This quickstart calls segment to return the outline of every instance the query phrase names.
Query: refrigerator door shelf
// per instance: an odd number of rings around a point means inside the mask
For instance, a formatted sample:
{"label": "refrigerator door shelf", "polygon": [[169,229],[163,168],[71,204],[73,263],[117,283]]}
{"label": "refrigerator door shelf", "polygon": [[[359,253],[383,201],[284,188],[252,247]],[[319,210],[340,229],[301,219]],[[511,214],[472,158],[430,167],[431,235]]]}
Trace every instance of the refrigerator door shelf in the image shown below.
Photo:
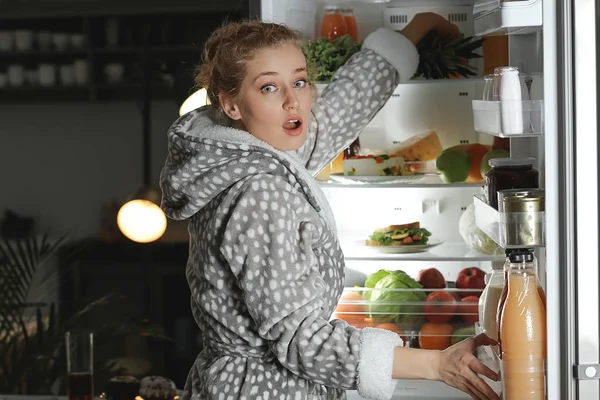
{"label": "refrigerator door shelf", "polygon": [[518,130],[523,133],[510,133],[504,128],[502,119],[503,103],[500,101],[492,101],[472,100],[474,127],[475,131],[488,134],[499,137],[508,138],[537,137],[543,135],[544,129],[544,109],[542,100],[530,100],[517,102],[519,117],[522,120],[523,128]]}
{"label": "refrigerator door shelf", "polygon": [[538,31],[542,29],[542,0],[528,0],[508,1],[504,2],[499,0],[477,0],[474,9],[474,30],[476,36],[493,35],[516,34],[527,34]]}
{"label": "refrigerator door shelf", "polygon": [[[545,212],[529,213],[502,213],[489,206],[485,200],[479,195],[475,195],[474,200],[476,225],[480,229],[500,246],[505,249],[511,248],[534,247],[545,247],[546,226],[545,221]],[[526,237],[528,241],[527,243],[515,242],[517,237],[522,239]],[[518,227],[526,221],[531,227],[523,228]],[[527,234],[520,234],[520,229],[530,229]]]}

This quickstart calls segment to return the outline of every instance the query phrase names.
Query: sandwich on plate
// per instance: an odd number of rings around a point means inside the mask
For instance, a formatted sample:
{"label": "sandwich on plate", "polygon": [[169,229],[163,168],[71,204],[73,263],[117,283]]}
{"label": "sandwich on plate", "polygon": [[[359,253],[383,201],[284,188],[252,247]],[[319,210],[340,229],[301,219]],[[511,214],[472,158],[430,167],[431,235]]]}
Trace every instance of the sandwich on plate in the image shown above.
{"label": "sandwich on plate", "polygon": [[431,234],[426,228],[421,228],[419,222],[413,222],[413,223],[397,225],[391,225],[384,228],[376,229],[372,235],[366,241],[366,246],[399,246],[424,245],[428,243]]}

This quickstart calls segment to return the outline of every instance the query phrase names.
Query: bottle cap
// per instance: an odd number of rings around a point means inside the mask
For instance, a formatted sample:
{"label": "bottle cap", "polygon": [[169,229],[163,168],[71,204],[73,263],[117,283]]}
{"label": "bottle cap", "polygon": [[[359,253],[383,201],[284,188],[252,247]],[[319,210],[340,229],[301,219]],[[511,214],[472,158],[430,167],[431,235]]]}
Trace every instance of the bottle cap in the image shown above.
{"label": "bottle cap", "polygon": [[338,4],[329,4],[325,6],[324,10],[327,11],[341,11],[346,8],[342,5]]}
{"label": "bottle cap", "polygon": [[533,262],[534,260],[534,254],[531,252],[520,251],[518,252],[514,252],[509,255],[509,259],[510,263],[520,263]]}

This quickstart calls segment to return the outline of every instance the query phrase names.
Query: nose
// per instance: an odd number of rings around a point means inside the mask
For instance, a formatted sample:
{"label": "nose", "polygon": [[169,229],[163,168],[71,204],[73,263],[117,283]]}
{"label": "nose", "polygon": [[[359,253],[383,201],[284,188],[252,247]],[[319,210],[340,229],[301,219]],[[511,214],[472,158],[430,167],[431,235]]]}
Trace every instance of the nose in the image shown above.
{"label": "nose", "polygon": [[299,102],[297,97],[293,90],[288,90],[286,94],[286,97],[283,106],[284,110],[297,109],[299,108]]}

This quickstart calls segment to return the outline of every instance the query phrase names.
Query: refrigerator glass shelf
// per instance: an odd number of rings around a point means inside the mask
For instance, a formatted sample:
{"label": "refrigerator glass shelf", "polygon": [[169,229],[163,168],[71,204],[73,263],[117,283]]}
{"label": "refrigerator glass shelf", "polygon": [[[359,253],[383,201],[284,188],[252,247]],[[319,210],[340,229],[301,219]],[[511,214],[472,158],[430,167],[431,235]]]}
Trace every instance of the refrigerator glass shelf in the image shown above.
{"label": "refrigerator glass shelf", "polygon": [[522,133],[508,133],[503,126],[502,111],[502,101],[491,101],[473,100],[473,118],[475,131],[488,134],[499,137],[508,138],[538,137],[543,135],[544,127],[543,100],[531,100],[517,102],[521,111],[516,111],[523,124]]}
{"label": "refrigerator glass shelf", "polygon": [[542,0],[523,0],[502,2],[504,1],[477,0],[474,7],[474,28],[476,36],[491,35],[514,34],[527,34],[538,31],[542,29],[543,13]]}
{"label": "refrigerator glass shelf", "polygon": [[463,242],[444,242],[423,252],[414,253],[394,254],[379,253],[374,251],[366,246],[357,245],[357,240],[345,240],[341,239],[341,246],[344,252],[345,259],[351,261],[416,261],[449,262],[460,262],[464,261],[475,262],[486,262],[500,260],[504,260],[504,254],[492,255],[484,254],[471,249]]}
{"label": "refrigerator glass shelf", "polygon": [[386,183],[384,182],[362,182],[358,179],[354,181],[348,180],[348,183],[342,183],[331,180],[325,181],[320,181],[319,184],[325,187],[362,188],[432,188],[436,187],[443,188],[472,187],[479,187],[483,186],[483,182],[467,183],[444,183],[438,174],[428,174],[420,176],[418,179],[409,179],[402,181]]}

